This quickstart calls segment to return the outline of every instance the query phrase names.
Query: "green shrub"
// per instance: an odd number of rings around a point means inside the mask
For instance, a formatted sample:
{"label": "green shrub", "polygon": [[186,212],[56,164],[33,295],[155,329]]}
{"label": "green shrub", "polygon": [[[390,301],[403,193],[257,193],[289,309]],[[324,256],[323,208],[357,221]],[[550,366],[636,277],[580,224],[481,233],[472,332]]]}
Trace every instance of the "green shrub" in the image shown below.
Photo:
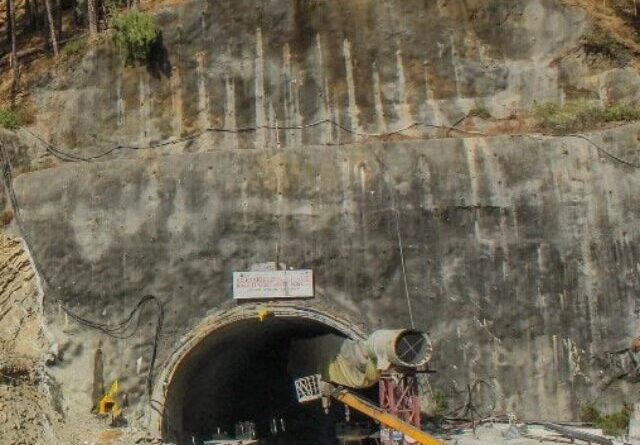
{"label": "green shrub", "polygon": [[594,424],[598,422],[601,417],[601,413],[600,412],[593,402],[588,402],[581,406],[580,411],[580,420],[587,423]]}
{"label": "green shrub", "polygon": [[540,119],[549,119],[556,115],[560,109],[560,105],[554,102],[545,102],[541,103],[535,102],[533,108],[534,115]]}
{"label": "green shrub", "polygon": [[108,16],[111,17],[117,15],[118,11],[126,7],[128,2],[125,0],[104,0],[104,5]]}
{"label": "green shrub", "polygon": [[595,54],[604,56],[618,64],[623,66],[628,64],[632,58],[630,51],[622,44],[616,40],[609,34],[597,26],[590,32],[582,36],[582,46],[587,54]]}
{"label": "green shrub", "polygon": [[115,44],[121,49],[126,64],[149,60],[152,49],[158,40],[160,34],[158,29],[150,16],[138,11],[133,10],[119,14],[112,20],[113,36]]}
{"label": "green shrub", "polygon": [[631,410],[626,406],[620,411],[608,415],[602,416],[600,420],[596,424],[596,426],[602,429],[604,434],[615,436],[621,436],[626,433],[630,420],[631,414]]}
{"label": "green shrub", "polygon": [[439,391],[435,391],[433,395],[433,409],[432,416],[436,418],[441,418],[445,416],[449,410],[450,406],[449,405],[449,401],[447,397],[443,392]]}
{"label": "green shrub", "polygon": [[65,45],[62,50],[63,55],[67,57],[72,57],[84,53],[88,45],[88,38],[85,36],[79,36],[81,37],[74,38],[68,41]]}
{"label": "green shrub", "polygon": [[599,106],[583,101],[569,102],[562,106],[552,103],[535,104],[533,110],[539,124],[542,128],[550,130],[557,133],[564,133],[581,130],[594,125],[598,122],[603,121],[603,109]]}
{"label": "green shrub", "polygon": [[8,129],[16,129],[20,127],[23,123],[23,118],[20,112],[12,110],[4,109],[0,109],[0,127]]}
{"label": "green shrub", "polygon": [[581,407],[580,416],[582,421],[590,423],[597,428],[601,428],[604,434],[615,436],[621,436],[625,434],[627,430],[633,410],[631,406],[625,403],[620,411],[606,415],[602,415],[601,413],[593,403],[587,403]]}
{"label": "green shrub", "polygon": [[616,122],[640,120],[640,107],[628,104],[617,104],[604,107],[599,104],[583,101],[568,102],[562,106],[552,102],[538,103],[534,104],[533,109],[533,113],[538,121],[538,125],[541,129],[548,130],[560,134],[578,131],[596,127],[608,122]]}
{"label": "green shrub", "polygon": [[631,121],[640,119],[640,108],[629,104],[617,104],[606,108],[604,111],[605,115],[605,119],[607,122],[620,121]]}
{"label": "green shrub", "polygon": [[488,109],[484,106],[480,105],[473,108],[469,111],[468,115],[472,117],[478,117],[484,119],[489,119],[491,118],[491,114]]}

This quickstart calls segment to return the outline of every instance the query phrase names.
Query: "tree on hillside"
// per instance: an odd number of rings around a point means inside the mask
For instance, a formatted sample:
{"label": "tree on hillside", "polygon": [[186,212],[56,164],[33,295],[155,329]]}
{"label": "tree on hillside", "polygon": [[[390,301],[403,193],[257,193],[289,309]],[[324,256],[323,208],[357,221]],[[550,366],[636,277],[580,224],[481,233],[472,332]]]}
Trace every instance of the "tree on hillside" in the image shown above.
{"label": "tree on hillside", "polygon": [[58,47],[56,34],[56,30],[53,18],[51,6],[51,0],[44,0],[45,7],[47,16],[47,20],[49,25],[50,34],[52,47],[53,47],[54,56],[57,57],[58,55]]}
{"label": "tree on hillside", "polygon": [[95,0],[87,0],[89,31],[90,37],[93,38],[97,35],[98,30],[97,25],[97,20],[96,5]]}
{"label": "tree on hillside", "polygon": [[9,14],[9,20],[7,25],[9,29],[11,42],[11,55],[10,62],[13,72],[13,77],[11,97],[12,104],[15,100],[15,97],[17,93],[19,72],[16,42],[16,29],[15,0],[7,0],[7,7]]}
{"label": "tree on hillside", "polygon": [[26,22],[29,30],[38,31],[40,26],[39,21],[39,9],[38,0],[25,1],[25,13],[28,18]]}
{"label": "tree on hillside", "polygon": [[32,4],[30,0],[25,0],[24,6],[25,24],[25,28],[31,30],[29,29],[33,29],[34,25],[34,16],[32,6]]}
{"label": "tree on hillside", "polygon": [[10,45],[11,39],[11,28],[12,26],[11,21],[9,4],[9,0],[6,0],[6,21],[7,25],[6,29],[7,33],[6,38],[7,36],[7,41]]}
{"label": "tree on hillside", "polygon": [[[39,8],[37,1],[36,4],[36,20],[38,24],[40,31],[41,36],[47,50],[52,50],[52,44],[49,31],[47,13],[47,3],[43,0],[44,5],[43,8]],[[40,9],[44,9],[41,13]],[[51,0],[45,0],[49,2]]]}
{"label": "tree on hillside", "polygon": [[56,31],[58,38],[58,40],[60,40],[62,35],[62,0],[56,0]]}

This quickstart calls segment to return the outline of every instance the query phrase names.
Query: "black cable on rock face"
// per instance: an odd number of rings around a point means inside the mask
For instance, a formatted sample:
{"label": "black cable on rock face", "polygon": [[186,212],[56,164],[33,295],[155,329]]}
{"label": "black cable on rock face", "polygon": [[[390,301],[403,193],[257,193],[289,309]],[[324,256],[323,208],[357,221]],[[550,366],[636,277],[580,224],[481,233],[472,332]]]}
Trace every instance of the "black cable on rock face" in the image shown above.
{"label": "black cable on rock face", "polygon": [[640,164],[634,163],[630,161],[625,160],[619,157],[614,155],[597,144],[592,140],[583,135],[579,134],[571,134],[567,136],[584,140],[596,148],[599,152],[621,164],[637,169],[640,168]]}
{"label": "black cable on rock face", "polygon": [[[98,154],[86,157],[74,154],[55,146],[36,133],[26,128],[22,128],[22,130],[43,144],[48,152],[63,162],[91,162],[107,156],[114,152],[121,150],[141,150],[158,148],[178,144],[195,140],[208,133],[223,133],[240,134],[254,132],[265,129],[280,131],[302,130],[328,124],[354,136],[367,137],[386,137],[395,135],[419,126],[436,129],[452,130],[468,134],[480,136],[487,136],[483,133],[455,128],[462,120],[451,126],[439,125],[418,121],[412,123],[402,128],[393,131],[380,133],[370,133],[358,132],[330,119],[324,119],[303,125],[289,126],[270,126],[266,125],[253,127],[228,128],[222,127],[208,127],[186,136],[142,146],[118,144]],[[330,145],[341,145],[339,144],[326,144]]]}
{"label": "black cable on rock face", "polygon": [[[128,316],[120,322],[113,325],[106,323],[99,323],[82,317],[65,307],[59,299],[56,299],[64,313],[80,324],[95,330],[97,330],[110,337],[117,339],[127,339],[132,337],[139,330],[141,308],[147,303],[151,302],[155,303],[158,309],[158,316],[155,329],[153,347],[149,367],[146,385],[148,396],[152,395],[154,371],[162,328],[164,321],[164,308],[161,301],[155,295],[147,294],[142,297],[130,312]],[[126,333],[136,313],[138,314],[137,320],[134,329],[128,333]]]}
{"label": "black cable on rock face", "polygon": [[[162,302],[155,295],[147,294],[142,297],[130,312],[128,316],[118,323],[114,324],[96,322],[80,316],[65,306],[62,300],[58,296],[53,297],[64,313],[83,326],[96,330],[110,337],[117,339],[129,339],[137,332],[140,322],[140,311],[145,304],[153,302],[158,307],[158,312],[152,352],[147,379],[147,392],[150,398],[152,393],[154,372],[161,333],[164,321],[164,308]],[[53,290],[44,268],[40,266],[33,249],[28,239],[26,227],[22,221],[20,208],[13,185],[13,177],[11,163],[4,145],[0,141],[0,153],[3,159],[3,177],[5,188],[8,192],[13,209],[16,222],[36,268],[37,272],[49,290]],[[136,314],[138,315],[134,329],[127,333]]]}
{"label": "black cable on rock face", "polygon": [[[580,139],[585,141],[594,147],[598,152],[607,157],[615,161],[620,164],[633,168],[640,169],[640,164],[625,160],[613,154],[586,136],[582,134],[567,134],[565,135],[559,135],[553,137],[562,138],[571,138]],[[539,140],[543,138],[543,136],[539,134],[530,134],[522,133],[520,134],[513,134],[509,136],[514,137],[527,137],[535,140]]]}

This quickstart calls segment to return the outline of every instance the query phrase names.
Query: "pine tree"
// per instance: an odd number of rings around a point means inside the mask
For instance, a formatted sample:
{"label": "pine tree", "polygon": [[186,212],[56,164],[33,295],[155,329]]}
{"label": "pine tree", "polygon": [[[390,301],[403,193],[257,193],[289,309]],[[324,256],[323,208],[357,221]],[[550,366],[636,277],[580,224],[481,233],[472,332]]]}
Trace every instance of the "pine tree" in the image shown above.
{"label": "pine tree", "polygon": [[50,34],[52,47],[53,48],[54,56],[57,57],[58,55],[58,48],[55,25],[53,18],[51,4],[50,0],[44,0],[45,7],[47,16],[47,20],[49,25]]}
{"label": "pine tree", "polygon": [[62,37],[62,0],[56,0],[56,30],[58,39],[59,41]]}
{"label": "pine tree", "polygon": [[35,29],[34,28],[34,19],[33,6],[31,0],[25,0],[24,6],[25,22],[25,28],[29,30]]}
{"label": "pine tree", "polygon": [[7,33],[6,38],[7,36],[7,41],[10,45],[11,41],[11,28],[12,26],[10,13],[9,0],[6,0],[6,18],[7,28],[6,26]]}
{"label": "pine tree", "polygon": [[97,20],[96,5],[95,0],[87,0],[88,15],[89,29],[90,38],[94,38],[97,34],[98,31],[97,26]]}
{"label": "pine tree", "polygon": [[16,40],[16,29],[15,0],[7,0],[7,7],[9,14],[8,28],[9,28],[11,43],[11,65],[13,72],[13,76],[11,97],[12,103],[14,103],[18,88],[19,74]]}
{"label": "pine tree", "polygon": [[40,26],[39,21],[39,7],[38,0],[32,0],[33,2],[31,10],[33,19],[33,27],[34,31],[38,31]]}
{"label": "pine tree", "polygon": [[7,28],[10,35],[9,37],[11,44],[11,65],[14,70],[14,74],[17,70],[17,58],[16,35],[16,29],[15,0],[7,0],[8,20]]}

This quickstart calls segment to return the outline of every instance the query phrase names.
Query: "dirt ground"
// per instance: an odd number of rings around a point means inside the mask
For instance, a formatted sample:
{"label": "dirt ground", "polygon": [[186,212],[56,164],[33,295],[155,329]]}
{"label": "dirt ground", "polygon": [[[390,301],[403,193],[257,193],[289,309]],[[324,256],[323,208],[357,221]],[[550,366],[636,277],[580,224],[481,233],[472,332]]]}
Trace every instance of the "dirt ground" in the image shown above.
{"label": "dirt ground", "polygon": [[[512,426],[505,423],[485,423],[474,430],[469,428],[460,431],[448,437],[447,443],[455,445],[525,445],[563,443],[572,443],[570,439],[547,429],[541,425],[533,425],[525,426],[521,424]],[[591,428],[571,428],[587,433],[602,436],[602,430]],[[611,438],[613,445],[620,445],[631,442],[626,441],[621,438],[617,439]],[[575,443],[587,443],[577,439]]]}

